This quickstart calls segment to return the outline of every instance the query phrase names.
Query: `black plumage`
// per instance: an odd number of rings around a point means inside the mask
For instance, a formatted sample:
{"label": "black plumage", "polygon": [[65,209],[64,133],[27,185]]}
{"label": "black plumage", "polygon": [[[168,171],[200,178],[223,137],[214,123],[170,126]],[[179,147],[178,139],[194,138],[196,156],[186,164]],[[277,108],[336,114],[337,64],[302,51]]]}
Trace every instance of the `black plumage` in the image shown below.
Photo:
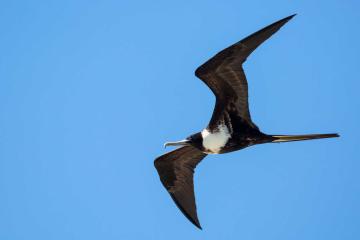
{"label": "black plumage", "polygon": [[[197,216],[193,183],[193,175],[196,165],[207,155],[196,148],[191,146],[184,146],[161,156],[155,161],[155,166],[161,178],[160,178],[163,184],[179,208],[188,219],[199,228],[201,227]],[[177,160],[181,159],[181,161]]]}
{"label": "black plumage", "polygon": [[165,145],[186,145],[182,147],[167,153],[157,158],[154,163],[160,177],[161,182],[170,194],[175,203],[187,218],[195,225],[199,228],[201,228],[197,215],[195,200],[193,181],[193,174],[196,166],[208,153],[225,153],[234,151],[257,144],[276,142],[285,142],[325,138],[338,137],[338,134],[318,134],[296,135],[269,135],[262,133],[256,125],[252,122],[248,104],[248,85],[242,65],[253,51],[276,32],[295,15],[291,15],[264,28],[223,50],[195,70],[195,75],[203,81],[212,91],[216,97],[216,101],[214,111],[210,121],[206,129],[201,132],[196,133],[181,141],[168,143]]}

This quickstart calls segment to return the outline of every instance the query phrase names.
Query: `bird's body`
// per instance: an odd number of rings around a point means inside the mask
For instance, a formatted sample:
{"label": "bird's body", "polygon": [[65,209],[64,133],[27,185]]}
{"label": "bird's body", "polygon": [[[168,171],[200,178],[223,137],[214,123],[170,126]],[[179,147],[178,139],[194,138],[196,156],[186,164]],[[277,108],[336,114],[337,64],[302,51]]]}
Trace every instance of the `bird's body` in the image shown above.
{"label": "bird's body", "polygon": [[252,122],[248,105],[248,89],[246,77],[242,67],[247,58],[254,50],[279,29],[295,15],[293,15],[276,22],[268,26],[223,50],[202,65],[195,71],[195,75],[203,81],[212,91],[216,97],[216,102],[214,111],[211,119],[207,127],[200,132],[196,133],[181,141],[175,142],[169,142],[164,145],[183,146],[159,157],[154,162],[161,181],[179,208],[188,219],[199,228],[201,228],[197,215],[193,183],[193,175],[196,165],[208,154],[221,154],[239,150],[257,144],[296,141],[325,138],[338,137],[338,134],[318,134],[296,135],[269,135],[261,132],[257,126]]}
{"label": "bird's body", "polygon": [[246,126],[242,126],[239,130],[236,126],[228,126],[224,123],[219,125],[213,130],[205,128],[201,133],[202,147],[198,149],[208,154],[217,154],[226,153],[239,150],[252,145],[260,143],[266,139],[271,139],[271,137],[266,135],[262,133],[256,129],[246,128]]}
{"label": "bird's body", "polygon": [[221,124],[223,125],[219,125],[216,131],[212,132],[207,129],[204,129],[201,133],[203,150],[205,153],[212,154],[216,154],[221,153],[224,148],[228,143],[232,137],[228,128],[225,124]]}

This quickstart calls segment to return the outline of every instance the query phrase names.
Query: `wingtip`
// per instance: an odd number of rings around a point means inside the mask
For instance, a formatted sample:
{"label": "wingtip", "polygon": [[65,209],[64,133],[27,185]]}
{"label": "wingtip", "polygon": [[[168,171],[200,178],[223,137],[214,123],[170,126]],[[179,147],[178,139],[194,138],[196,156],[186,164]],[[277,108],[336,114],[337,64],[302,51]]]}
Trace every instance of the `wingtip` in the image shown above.
{"label": "wingtip", "polygon": [[287,17],[286,17],[282,20],[287,21],[288,21],[297,15],[297,13],[291,15]]}
{"label": "wingtip", "polygon": [[195,219],[189,219],[191,223],[195,225],[199,230],[203,230],[198,219],[197,218]]}
{"label": "wingtip", "polygon": [[203,230],[200,224],[195,224],[195,225],[199,230]]}
{"label": "wingtip", "polygon": [[199,230],[203,230],[197,217],[195,219],[191,219],[193,218],[189,219],[191,223],[195,225]]}
{"label": "wingtip", "polygon": [[199,229],[202,230],[202,228],[200,224],[199,219],[198,219],[196,210],[195,209],[195,214],[191,214],[187,211],[183,207],[175,196],[175,195],[170,193],[170,195],[174,201],[177,206],[189,221],[195,226]]}

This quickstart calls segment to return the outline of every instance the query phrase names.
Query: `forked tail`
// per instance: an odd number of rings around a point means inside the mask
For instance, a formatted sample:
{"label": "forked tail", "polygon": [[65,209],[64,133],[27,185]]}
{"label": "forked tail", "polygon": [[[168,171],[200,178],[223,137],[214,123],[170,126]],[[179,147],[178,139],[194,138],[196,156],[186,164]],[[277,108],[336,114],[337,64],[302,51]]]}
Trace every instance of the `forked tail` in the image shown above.
{"label": "forked tail", "polygon": [[339,134],[335,133],[331,133],[333,134],[316,134],[298,135],[273,135],[271,136],[275,139],[271,142],[277,143],[282,142],[299,141],[317,139],[328,138],[339,137]]}

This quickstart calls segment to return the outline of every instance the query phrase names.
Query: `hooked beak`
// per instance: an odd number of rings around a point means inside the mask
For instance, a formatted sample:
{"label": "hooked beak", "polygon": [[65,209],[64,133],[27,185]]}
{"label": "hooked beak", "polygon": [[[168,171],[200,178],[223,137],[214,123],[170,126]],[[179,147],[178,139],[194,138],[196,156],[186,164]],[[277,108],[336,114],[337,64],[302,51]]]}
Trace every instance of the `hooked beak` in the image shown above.
{"label": "hooked beak", "polygon": [[168,146],[184,146],[189,145],[190,141],[186,139],[184,140],[183,140],[175,142],[167,142],[164,144],[164,148],[166,148]]}

